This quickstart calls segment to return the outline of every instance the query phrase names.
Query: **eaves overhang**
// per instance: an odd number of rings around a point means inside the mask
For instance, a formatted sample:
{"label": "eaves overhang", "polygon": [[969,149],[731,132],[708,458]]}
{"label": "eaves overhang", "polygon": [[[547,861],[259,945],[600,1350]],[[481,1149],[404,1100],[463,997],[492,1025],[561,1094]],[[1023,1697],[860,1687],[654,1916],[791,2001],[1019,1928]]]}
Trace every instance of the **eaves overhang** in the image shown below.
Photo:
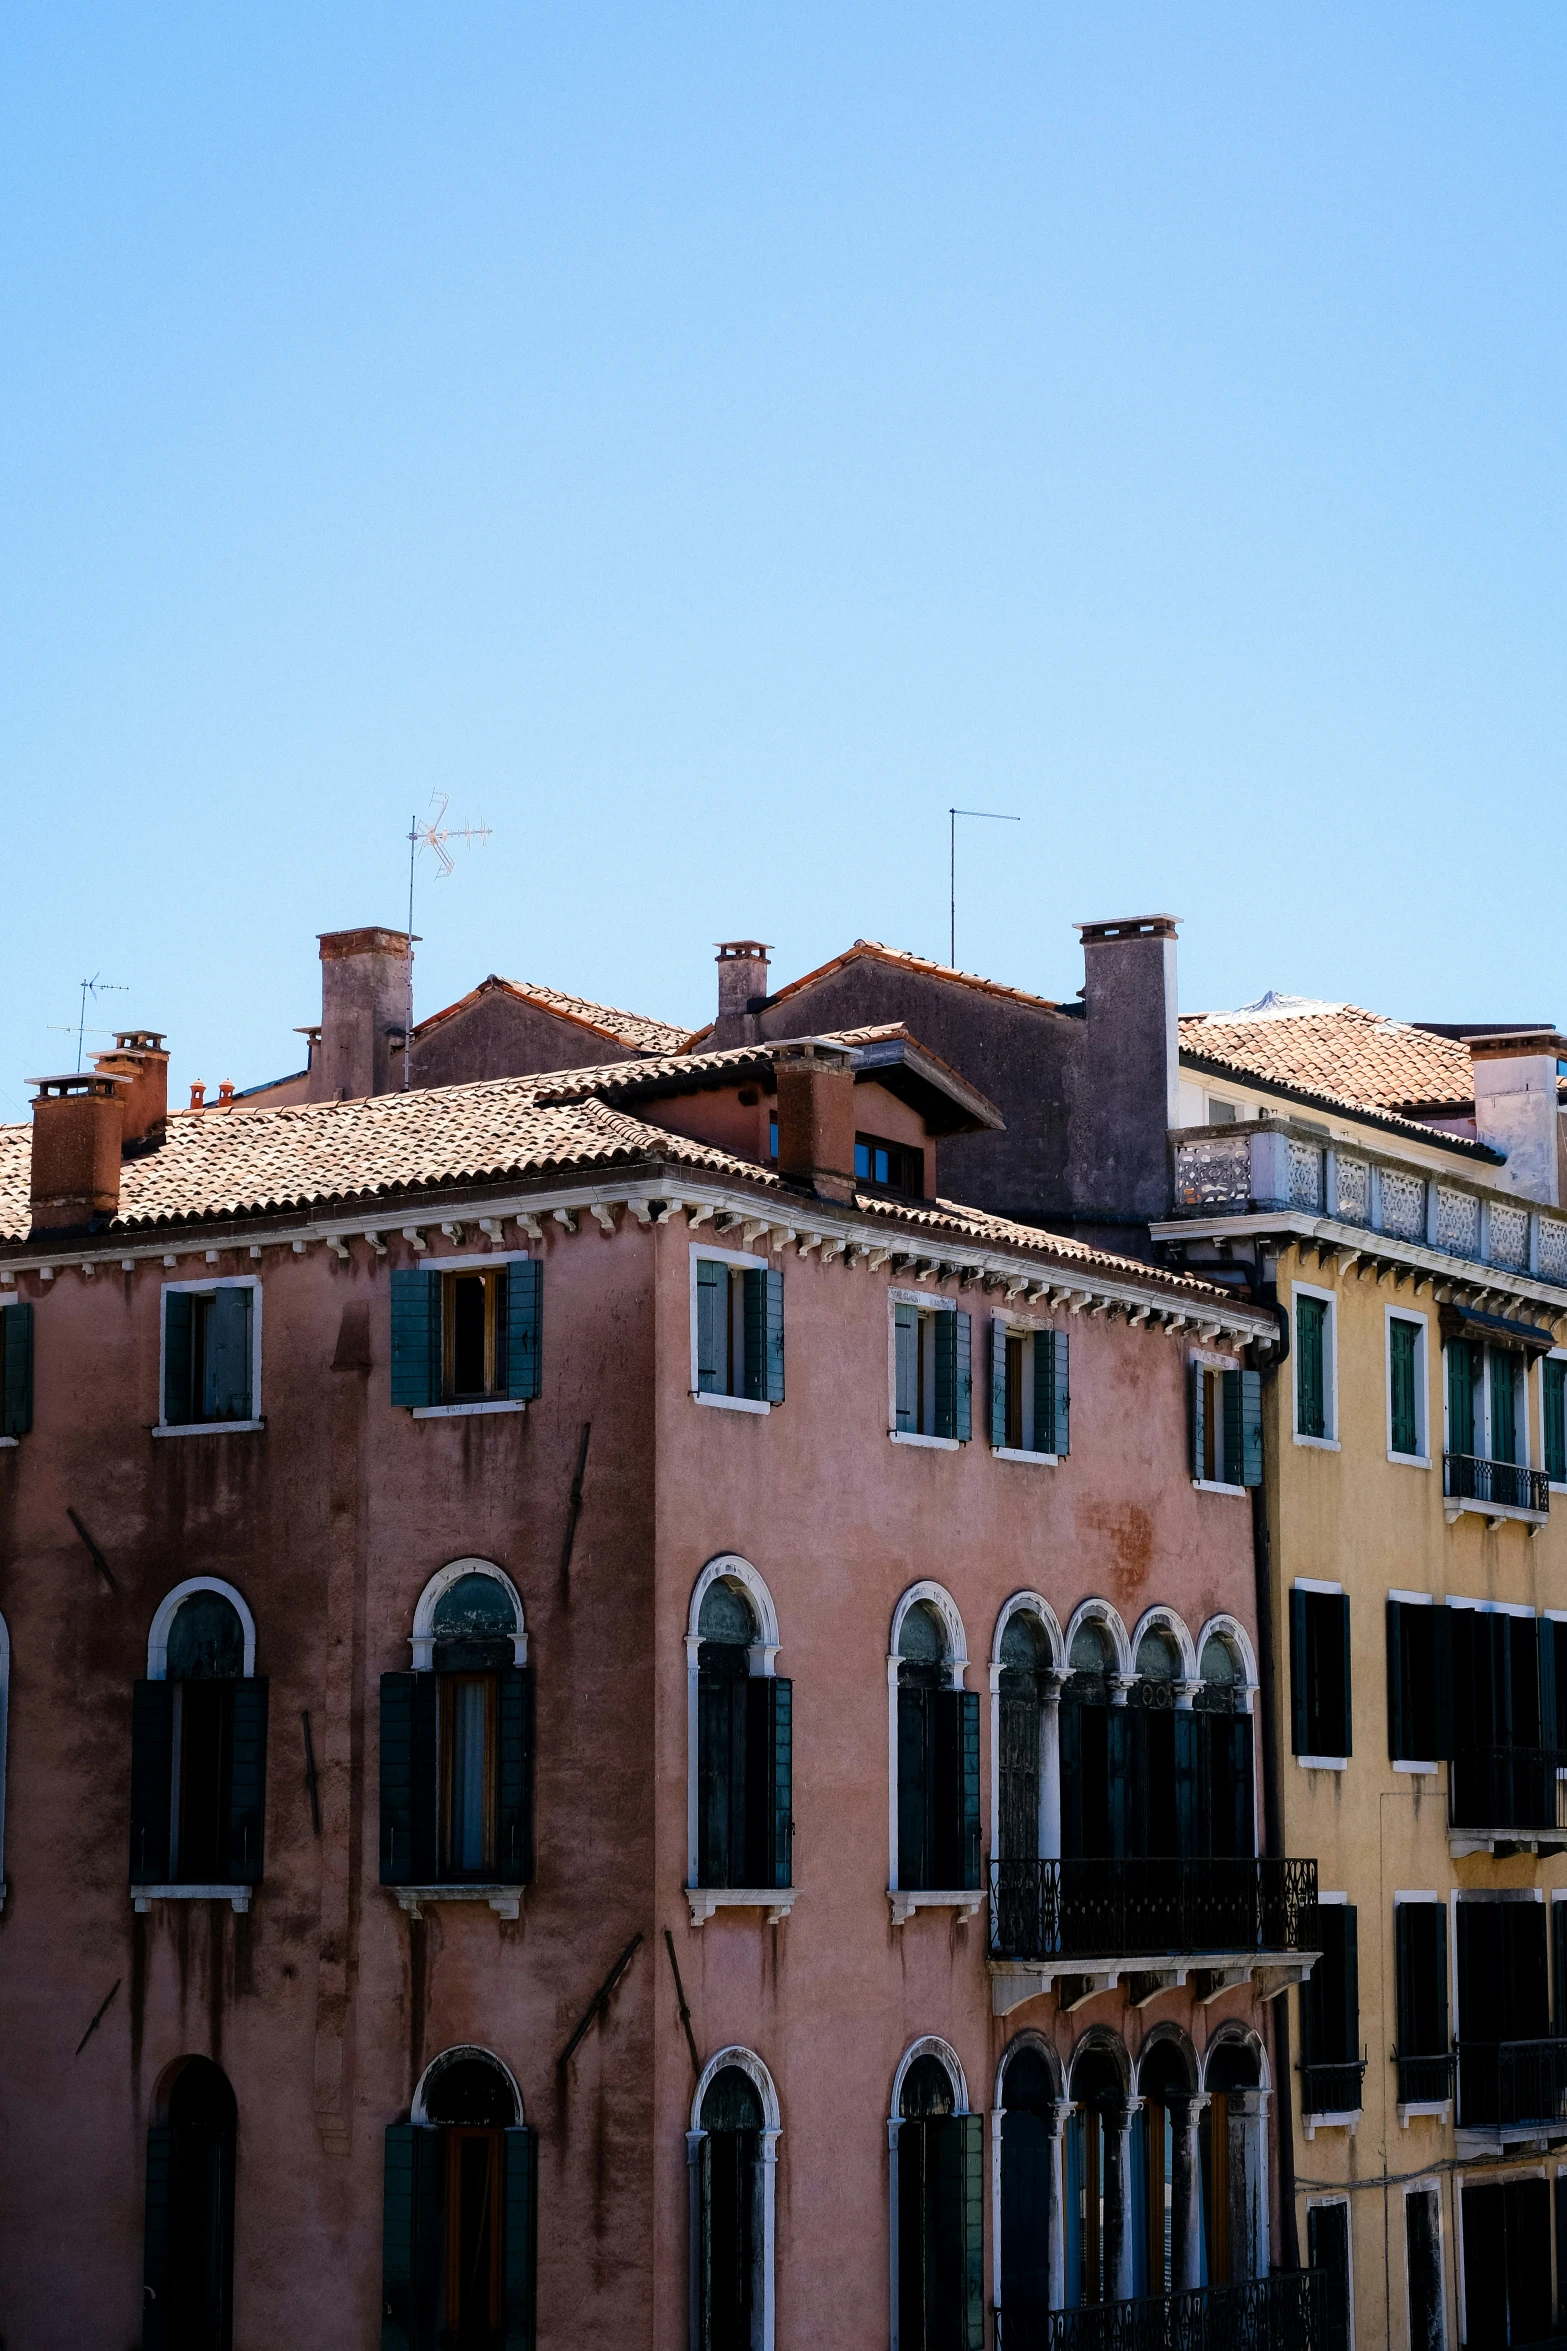
{"label": "eaves overhang", "polygon": [[1421,1143],[1439,1151],[1480,1164],[1498,1166],[1506,1164],[1506,1154],[1470,1138],[1454,1135],[1416,1120],[1357,1103],[1345,1097],[1295,1086],[1220,1058],[1199,1054],[1183,1046],[1179,1052],[1180,1067],[1201,1075],[1245,1087],[1259,1094],[1353,1121],[1370,1128]]}
{"label": "eaves overhang", "polygon": [[1148,1228],[1153,1241],[1165,1245],[1193,1240],[1295,1243],[1316,1247],[1322,1256],[1334,1255],[1342,1272],[1361,1263],[1410,1271],[1476,1303],[1489,1296],[1528,1301],[1559,1320],[1567,1317],[1567,1290],[1528,1274],[1484,1264],[1361,1227],[1300,1211],[1262,1210],[1248,1213],[1207,1217],[1199,1215],[1153,1221]]}

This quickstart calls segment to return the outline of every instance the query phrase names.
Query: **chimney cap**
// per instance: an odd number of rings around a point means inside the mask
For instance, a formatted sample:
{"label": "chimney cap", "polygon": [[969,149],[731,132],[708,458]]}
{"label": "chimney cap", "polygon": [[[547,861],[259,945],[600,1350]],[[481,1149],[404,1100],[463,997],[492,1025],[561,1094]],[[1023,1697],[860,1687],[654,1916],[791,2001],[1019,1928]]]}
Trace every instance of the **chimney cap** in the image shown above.
{"label": "chimney cap", "polygon": [[773,950],[770,944],[748,939],[737,939],[718,943],[716,960],[766,958]]}
{"label": "chimney cap", "polygon": [[115,1089],[129,1089],[136,1081],[128,1074],[96,1070],[28,1078],[24,1082],[39,1089],[39,1099],[83,1094],[113,1097]]}
{"label": "chimney cap", "polygon": [[115,1051],[120,1052],[156,1052],[164,1050],[166,1033],[143,1028],[115,1031]]}
{"label": "chimney cap", "polygon": [[809,1036],[770,1043],[765,1048],[775,1066],[785,1064],[807,1064],[830,1070],[856,1069],[861,1056],[855,1048],[847,1046],[838,1038]]}
{"label": "chimney cap", "polygon": [[357,928],[317,934],[321,961],[325,961],[375,953],[407,955],[413,944],[421,943],[419,935],[379,926],[365,926]]}
{"label": "chimney cap", "polygon": [[1076,923],[1083,945],[1094,943],[1110,943],[1149,937],[1174,938],[1181,918],[1168,914],[1156,914],[1139,917],[1107,919]]}

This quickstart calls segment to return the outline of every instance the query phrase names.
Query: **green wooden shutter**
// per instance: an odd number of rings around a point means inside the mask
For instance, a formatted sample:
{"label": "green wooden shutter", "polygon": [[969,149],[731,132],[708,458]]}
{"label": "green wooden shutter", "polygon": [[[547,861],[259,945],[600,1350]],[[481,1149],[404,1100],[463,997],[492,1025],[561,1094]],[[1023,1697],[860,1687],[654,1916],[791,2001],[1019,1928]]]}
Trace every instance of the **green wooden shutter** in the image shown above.
{"label": "green wooden shutter", "polygon": [[[1007,1327],[998,1316],[990,1319],[990,1439],[993,1449],[1002,1450],[1006,1444],[1007,1418]],[[1040,1427],[1036,1403],[1036,1444]],[[1037,1336],[1035,1342],[1037,1365],[1037,1352],[1040,1342]]]}
{"label": "green wooden shutter", "polygon": [[1416,1349],[1419,1333],[1417,1324],[1396,1318],[1389,1322],[1389,1361],[1391,1448],[1396,1453],[1409,1456],[1418,1455],[1416,1371]]}
{"label": "green wooden shutter", "polygon": [[240,1678],[233,1686],[232,1776],[228,1827],[228,1880],[235,1884],[258,1884],[263,1876],[268,1703],[268,1681],[263,1677]]}
{"label": "green wooden shutter", "polygon": [[164,1317],[164,1387],[163,1416],[166,1425],[180,1426],[191,1424],[195,1416],[195,1403],[192,1395],[193,1331],[193,1299],[191,1293],[165,1290],[163,1299]]}
{"label": "green wooden shutter", "polygon": [[173,2130],[167,2123],[152,2123],[147,2132],[144,2214],[144,2288],[141,2342],[144,2351],[167,2351],[169,2340],[169,2287],[172,2247],[172,2202]]}
{"label": "green wooden shutter", "polygon": [[900,1688],[897,1693],[898,1755],[898,1886],[904,1890],[928,1888],[932,1884],[928,1833],[928,1759],[931,1701],[939,1694],[918,1688]]}
{"label": "green wooden shutter", "polygon": [[961,1443],[968,1443],[972,1436],[972,1316],[960,1308],[950,1316],[954,1326],[954,1424],[952,1432]]}
{"label": "green wooden shutter", "polygon": [[534,1682],[531,1668],[511,1666],[498,1672],[498,1795],[495,1880],[503,1885],[530,1884],[534,1873],[533,1800],[534,1790]]}
{"label": "green wooden shutter", "polygon": [[1490,1458],[1511,1464],[1517,1461],[1517,1431],[1516,1422],[1517,1368],[1515,1358],[1509,1351],[1492,1348],[1487,1350],[1491,1419]]}
{"label": "green wooden shutter", "polygon": [[1178,1853],[1183,1856],[1196,1856],[1202,1849],[1204,1829],[1212,1826],[1210,1808],[1198,1806],[1199,1736],[1202,1727],[1223,1718],[1199,1715],[1189,1708],[1176,1708],[1173,1713],[1176,1830]]}
{"label": "green wooden shutter", "polygon": [[895,1379],[895,1425],[898,1432],[916,1433],[918,1386],[918,1351],[920,1337],[918,1311],[912,1304],[897,1302],[894,1307]]}
{"label": "green wooden shutter", "polygon": [[1070,1449],[1070,1354],[1069,1333],[1057,1330],[1051,1336],[1054,1411],[1053,1422],[1052,1451],[1060,1458],[1068,1457]]}
{"label": "green wooden shutter", "polygon": [[1545,1466],[1549,1480],[1556,1484],[1567,1483],[1567,1363],[1560,1359],[1547,1359],[1542,1366]]}
{"label": "green wooden shutter", "polygon": [[981,1883],[980,1699],[977,1692],[963,1691],[955,1693],[958,1703],[958,1776],[959,1859],[962,1873],[956,1882],[963,1889],[977,1889]]}
{"label": "green wooden shutter", "polygon": [[934,1434],[951,1439],[957,1435],[957,1314],[942,1311],[936,1314],[934,1320],[935,1402]]}
{"label": "green wooden shutter", "polygon": [[925,2127],[935,2144],[936,2202],[934,2308],[940,2342],[968,2351],[981,2351],[984,2343],[984,2250],[983,2233],[985,2174],[982,2115],[969,2113],[943,2117]]}
{"label": "green wooden shutter", "polygon": [[1069,1345],[1067,1333],[1041,1329],[1034,1337],[1034,1450],[1064,1458],[1069,1451]]}
{"label": "green wooden shutter", "polygon": [[1289,1595],[1289,1645],[1290,1667],[1292,1752],[1296,1754],[1311,1753],[1308,1684],[1307,1593],[1292,1589]]}
{"label": "green wooden shutter", "polygon": [[792,1683],[786,1678],[764,1676],[749,1678],[744,1686],[747,1712],[747,1804],[746,1847],[751,1884],[761,1887],[788,1887],[792,1882]]}
{"label": "green wooden shutter", "polygon": [[168,1882],[170,1859],[170,1830],[173,1748],[173,1685],[165,1681],[138,1680],[133,1686],[130,1806],[130,1876],[132,1883],[159,1884]]}
{"label": "green wooden shutter", "polygon": [[1249,1488],[1262,1485],[1264,1463],[1261,1374],[1253,1370],[1243,1370],[1238,1374],[1241,1405],[1241,1431],[1240,1484]]}
{"label": "green wooden shutter", "polygon": [[1338,1653],[1341,1664],[1338,1696],[1341,1707],[1342,1745],[1334,1748],[1333,1752],[1346,1758],[1353,1754],[1350,1599],[1347,1594],[1337,1595],[1338,1629]]}
{"label": "green wooden shutter", "polygon": [[1196,1361],[1188,1364],[1189,1427],[1191,1447],[1191,1476],[1197,1480],[1204,1480],[1206,1472],[1206,1378],[1204,1366]]}
{"label": "green wooden shutter", "polygon": [[778,1269],[758,1268],[743,1272],[745,1351],[744,1394],[752,1400],[781,1404],[784,1396],[783,1275]]}
{"label": "green wooden shutter", "polygon": [[538,2164],[536,2132],[523,2126],[505,2130],[504,2217],[504,2351],[534,2351],[536,2328]]}
{"label": "green wooden shutter", "polygon": [[429,2127],[404,2123],[388,2126],[385,2132],[383,2190],[383,2290],[382,2351],[435,2351],[437,2340],[437,2296],[442,2254],[442,2134]]}
{"label": "green wooden shutter", "polygon": [[440,1402],[442,1391],[442,1336],[440,1275],[417,1268],[392,1270],[391,1279],[391,1400],[394,1406],[411,1409],[427,1408]]}
{"label": "green wooden shutter", "polygon": [[513,1400],[532,1400],[541,1394],[542,1262],[537,1259],[518,1259],[505,1267],[505,1323],[507,1339],[507,1396]]}
{"label": "green wooden shutter", "polygon": [[220,1421],[247,1420],[252,1417],[252,1322],[253,1292],[250,1284],[220,1286],[213,1294],[208,1309],[201,1418]]}
{"label": "green wooden shutter", "polygon": [[432,1673],[383,1673],[380,1683],[380,1882],[389,1885],[434,1883],[437,1869],[437,1677]]}
{"label": "green wooden shutter", "polygon": [[1448,1452],[1473,1457],[1475,1450],[1474,1362],[1469,1342],[1453,1339],[1447,1345],[1448,1424]]}
{"label": "green wooden shutter", "polygon": [[1301,1435],[1326,1437],[1325,1380],[1325,1330],[1327,1310],[1323,1300],[1297,1295],[1295,1308],[1296,1322],[1298,1426]]}
{"label": "green wooden shutter", "polygon": [[1222,1372],[1223,1458],[1221,1468],[1222,1481],[1235,1486],[1242,1483],[1245,1451],[1242,1385],[1243,1374],[1238,1370]]}
{"label": "green wooden shutter", "polygon": [[1387,1696],[1389,1757],[1394,1760],[1428,1760],[1409,1755],[1405,1702],[1406,1668],[1405,1605],[1390,1599],[1386,1605],[1387,1661]]}
{"label": "green wooden shutter", "polygon": [[696,1269],[697,1291],[698,1393],[726,1393],[723,1369],[727,1355],[728,1268],[715,1260],[699,1257]]}
{"label": "green wooden shutter", "polygon": [[0,1383],[0,1434],[18,1438],[30,1433],[32,1422],[33,1354],[33,1306],[18,1302],[0,1309],[0,1347],[3,1351],[3,1379]]}

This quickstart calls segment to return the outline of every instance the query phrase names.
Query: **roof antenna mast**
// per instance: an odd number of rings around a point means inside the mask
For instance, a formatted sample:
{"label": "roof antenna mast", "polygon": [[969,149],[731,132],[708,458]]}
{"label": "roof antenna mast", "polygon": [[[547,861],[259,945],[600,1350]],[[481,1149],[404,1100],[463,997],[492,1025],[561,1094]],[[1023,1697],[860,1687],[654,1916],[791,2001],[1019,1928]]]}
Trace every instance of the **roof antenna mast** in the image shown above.
{"label": "roof antenna mast", "polygon": [[85,1013],[89,996],[96,1000],[100,994],[110,992],[129,992],[128,984],[104,983],[96,973],[92,978],[85,978],[80,981],[80,1008],[78,1028],[78,1045],[77,1072],[81,1071],[85,1031]]}
{"label": "roof antenna mast", "polygon": [[1000,812],[978,811],[969,809],[949,808],[949,965],[956,969],[955,856],[956,822],[960,817],[981,819],[989,821],[1023,821],[1020,816]]}
{"label": "roof antenna mast", "polygon": [[444,821],[450,795],[431,792],[431,804],[440,799],[435,815],[421,823],[416,813],[412,815],[408,835],[410,846],[408,913],[408,984],[403,1066],[403,1090],[410,1086],[414,1020],[413,975],[415,871],[418,851],[422,848],[433,850],[440,864],[436,880],[448,877],[455,867],[447,843],[456,842],[466,846],[487,844],[492,832],[481,816],[477,825],[445,826]]}

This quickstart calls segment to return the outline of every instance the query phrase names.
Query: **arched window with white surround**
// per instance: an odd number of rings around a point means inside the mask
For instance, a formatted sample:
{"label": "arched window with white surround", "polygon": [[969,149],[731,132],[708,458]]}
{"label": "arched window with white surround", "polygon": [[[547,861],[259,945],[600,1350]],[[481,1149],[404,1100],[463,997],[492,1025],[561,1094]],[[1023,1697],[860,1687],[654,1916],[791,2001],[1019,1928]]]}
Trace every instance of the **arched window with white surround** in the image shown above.
{"label": "arched window with white surround", "polygon": [[390,2125],[385,2132],[383,2207],[383,2343],[403,2346],[484,2345],[495,2351],[532,2351],[535,2343],[538,2214],[537,2134],[525,2125],[520,2091],[512,2071],[487,2048],[460,2044],[442,2051],[426,2068],[416,2088],[407,2121]]}
{"label": "arched window with white surround", "polygon": [[981,2351],[984,2341],[984,2117],[970,2111],[966,2079],[955,2051],[943,2040],[928,2036],[910,2045],[895,2072],[889,2120],[892,2351]]}
{"label": "arched window with white surround", "polygon": [[1105,1858],[1125,1853],[1128,1744],[1126,1695],[1132,1681],[1130,1645],[1121,1618],[1108,1602],[1092,1599],[1079,1603],[1065,1631],[1069,1678],[1062,1692],[1060,1724],[1062,1808],[1061,1849],[1064,1859]]}
{"label": "arched window with white surround", "polygon": [[1258,1681],[1251,1641],[1243,1625],[1230,1615],[1212,1617],[1201,1629],[1196,1643],[1199,1680],[1194,1699],[1198,1740],[1200,1849],[1217,1857],[1253,1857],[1256,1852],[1256,1760],[1252,1700]]}
{"label": "arched window with white surround", "polygon": [[1131,2299],[1135,2272],[1136,2219],[1133,2174],[1135,2108],[1129,2096],[1131,2068],[1123,2042],[1107,2028],[1095,2027],[1086,2032],[1073,2053],[1067,2082],[1072,2108],[1065,2135],[1064,2305],[1069,2309]]}
{"label": "arched window with white surround", "polygon": [[690,2351],[773,2351],[775,2336],[774,2251],[777,2157],[782,2115],[769,2069],[752,2050],[734,2044],[721,2050],[704,2066],[692,2104],[687,2150],[690,2191]]}
{"label": "arched window with white surround", "polygon": [[1039,1593],[1025,1592],[1011,1596],[998,1618],[991,1660],[991,1821],[996,1861],[1002,1873],[1060,1855],[1059,1699],[1066,1676],[1064,1643],[1054,1612]]}
{"label": "arched window with white surround", "polygon": [[1265,2051],[1257,2032],[1238,2020],[1229,2020],[1216,2031],[1203,2057],[1202,2084],[1208,2101],[1201,2117],[1200,2138],[1204,2194],[1205,2282],[1220,2285],[1241,2282],[1267,2273],[1269,2257],[1267,2147],[1267,2110],[1272,2084]]}
{"label": "arched window with white surround", "polygon": [[519,1914],[518,1892],[533,1875],[534,1693],[521,1598],[510,1578],[494,1561],[468,1555],[446,1564],[427,1584],[414,1611],[411,1670],[382,1674],[380,1685],[380,1883],[396,1888],[401,1906],[417,1915],[423,1900],[478,1899],[512,1919]]}
{"label": "arched window with white surround", "polygon": [[1026,2029],[1009,2044],[998,2067],[992,2129],[999,2156],[994,2165],[994,2297],[999,2316],[998,2340],[1045,2340],[1048,2311],[1062,2306],[1064,2258],[1063,2136],[1068,2110],[1063,2098],[1059,2057],[1043,2033]]}
{"label": "arched window with white surround", "polygon": [[236,1911],[245,1911],[263,1870],[268,1684],[255,1673],[256,1634],[251,1612],[236,1587],[204,1575],[177,1584],[161,1602],[149,1629],[146,1678],[133,1685],[130,1873],[137,1910],[146,1910],[155,1898],[228,1899]]}
{"label": "arched window with white surround", "polygon": [[792,1682],[776,1673],[780,1631],[771,1595],[754,1565],[735,1554],[722,1554],[706,1563],[693,1588],[686,1630],[688,1738],[687,1789],[688,1861],[686,1891],[693,1925],[703,1925],[718,1909],[764,1908],[770,1923],[780,1922],[792,1909],[793,1767]]}
{"label": "arched window with white surround", "polygon": [[1135,2124],[1133,2179],[1139,2208],[1134,2239],[1133,2285],[1136,2296],[1162,2295],[1198,2287],[1206,2281],[1202,2252],[1202,2200],[1199,2158],[1199,2126],[1205,2102],[1199,2094],[1197,2060],[1188,2035],[1173,2023],[1160,2023],[1146,2035],[1138,2055],[1135,2092],[1141,2109]]}
{"label": "arched window with white surround", "polygon": [[1127,1853],[1140,1857],[1166,1859],[1196,1852],[1200,1835],[1196,1724],[1191,1702],[1196,1683],[1191,1638],[1182,1620],[1168,1607],[1154,1605],[1139,1619],[1132,1636],[1134,1679],[1128,1690],[1125,1817]]}
{"label": "arched window with white surround", "polygon": [[965,1917],[977,1910],[981,1857],[979,1696],[963,1687],[968,1652],[961,1618],[948,1592],[934,1583],[918,1583],[903,1594],[894,1613],[888,1667],[889,1690],[890,1798],[889,1891],[894,1922],[901,1924],[919,1907],[955,1907]]}

